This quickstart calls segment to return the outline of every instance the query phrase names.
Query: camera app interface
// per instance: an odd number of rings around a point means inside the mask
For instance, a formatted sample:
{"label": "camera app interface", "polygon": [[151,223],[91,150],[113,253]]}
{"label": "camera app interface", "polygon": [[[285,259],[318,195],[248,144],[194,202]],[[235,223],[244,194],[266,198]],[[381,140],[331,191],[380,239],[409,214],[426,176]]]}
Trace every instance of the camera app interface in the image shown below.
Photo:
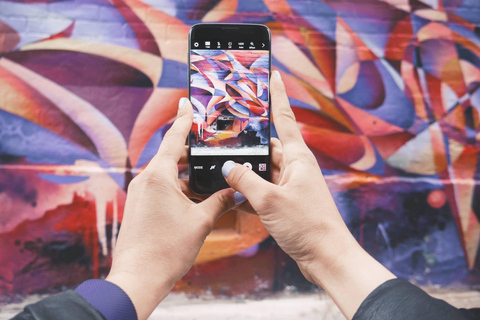
{"label": "camera app interface", "polygon": [[269,149],[269,51],[260,49],[265,44],[249,42],[231,42],[205,41],[205,43],[193,43],[190,59],[190,84],[191,101],[194,107],[194,123],[190,134],[191,156],[215,156],[224,155],[251,156],[268,156]]}

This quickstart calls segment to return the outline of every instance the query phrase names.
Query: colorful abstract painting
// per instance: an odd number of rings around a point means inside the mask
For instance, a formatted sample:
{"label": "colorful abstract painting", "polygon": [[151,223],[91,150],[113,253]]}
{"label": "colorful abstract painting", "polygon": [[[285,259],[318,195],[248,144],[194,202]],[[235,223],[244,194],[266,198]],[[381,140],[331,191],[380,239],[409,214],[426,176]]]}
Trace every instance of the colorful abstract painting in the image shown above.
{"label": "colorful abstract painting", "polygon": [[269,138],[270,134],[269,125],[269,93],[268,89],[270,57],[269,51],[262,50],[254,51],[232,50],[201,50],[192,50],[190,58],[190,88],[191,99],[194,109],[194,119],[190,137],[191,155],[212,154],[224,154],[225,150],[235,150],[236,154],[263,155],[269,155]]}
{"label": "colorful abstract painting", "polygon": [[[0,297],[7,302],[30,293],[53,292],[74,286],[89,278],[106,276],[122,217],[127,185],[154,155],[175,116],[179,98],[188,95],[187,35],[191,25],[201,22],[264,23],[272,31],[272,68],[280,71],[302,134],[321,166],[343,218],[362,247],[400,277],[422,284],[457,285],[477,285],[480,281],[480,115],[480,2],[476,0],[194,0],[182,1],[162,0],[0,0]],[[306,291],[314,289],[268,235],[256,216],[234,211],[222,217],[203,248],[192,270],[177,285],[175,290],[198,294],[259,297],[284,289]]]}

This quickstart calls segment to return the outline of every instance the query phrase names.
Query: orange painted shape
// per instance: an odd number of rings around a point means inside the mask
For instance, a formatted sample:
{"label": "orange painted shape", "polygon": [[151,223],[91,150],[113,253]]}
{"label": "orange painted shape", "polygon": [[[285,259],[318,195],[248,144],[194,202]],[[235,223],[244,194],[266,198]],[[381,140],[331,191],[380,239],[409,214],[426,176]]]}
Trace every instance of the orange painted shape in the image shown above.
{"label": "orange painted shape", "polygon": [[327,183],[329,188],[332,193],[340,192],[360,187],[360,186],[368,184],[375,183],[381,180],[381,177],[366,172],[356,171],[351,170],[351,171],[335,175],[331,175],[325,176]]}
{"label": "orange painted shape", "polygon": [[471,31],[474,31],[475,27],[475,24],[472,23],[457,15],[452,13],[448,13],[447,16],[449,23],[453,23],[455,24]]}
{"label": "orange painted shape", "polygon": [[414,14],[424,19],[431,21],[438,21],[445,22],[447,21],[447,17],[446,13],[439,10],[431,9],[420,9],[414,11]]}
{"label": "orange painted shape", "polygon": [[0,21],[0,54],[5,53],[11,51],[13,51],[18,44],[19,44],[21,40],[20,36],[16,31],[16,30],[12,28],[4,22]]}
{"label": "orange painted shape", "polygon": [[290,15],[293,14],[292,10],[286,0],[264,0],[265,5],[267,6],[268,10],[274,14]]}
{"label": "orange painted shape", "polygon": [[46,98],[34,88],[6,69],[0,67],[0,95],[2,98],[1,109],[38,125],[68,140],[81,146],[95,154],[97,151],[94,145],[90,139],[69,117],[55,106],[51,101]]}
{"label": "orange painted shape", "polygon": [[297,45],[306,45],[304,36],[305,32],[301,32],[300,30],[305,30],[305,28],[294,26],[296,25],[284,24],[283,23],[284,31],[285,35]]}
{"label": "orange painted shape", "polygon": [[[366,148],[365,149],[364,141],[357,135],[346,133],[341,133],[301,124],[299,126],[305,141],[309,147],[334,159],[344,164],[349,166],[359,160],[364,156]],[[349,150],[349,152],[345,152],[345,150]]]}
{"label": "orange painted shape", "polygon": [[441,120],[444,121],[454,128],[455,128],[457,132],[459,132],[463,134],[463,136],[466,136],[465,130],[466,122],[465,115],[461,106],[457,106],[446,116]]}
{"label": "orange painted shape", "polygon": [[329,117],[322,112],[298,107],[292,104],[292,109],[295,115],[297,122],[303,124],[316,127],[341,133],[353,133],[349,129],[336,121],[336,120]]}
{"label": "orange painted shape", "polygon": [[[457,199],[458,209],[462,230],[466,235],[468,232],[469,222],[472,209],[471,207],[474,194],[475,184],[475,176],[478,160],[479,151],[474,147],[466,145],[468,146],[464,146],[463,151],[460,156],[457,157],[451,166],[453,175],[451,178],[454,181],[455,195]],[[468,242],[466,239],[466,244],[468,248]]]}
{"label": "orange painted shape", "polygon": [[61,38],[60,39],[56,39],[34,43],[26,45],[21,48],[22,51],[37,50],[54,50],[80,52],[92,55],[96,55],[117,61],[130,66],[140,71],[150,78],[153,84],[157,84],[162,74],[163,62],[162,58],[152,54],[134,49],[110,44],[90,42],[85,40]]}
{"label": "orange painted shape", "polygon": [[321,111],[323,112],[340,124],[347,128],[351,132],[356,132],[356,129],[354,125],[351,121],[337,105],[333,100],[325,96],[319,92],[313,87],[306,83],[302,82],[302,84],[305,84],[305,87],[308,91],[321,107]]}
{"label": "orange painted shape", "polygon": [[334,91],[335,85],[336,69],[335,71],[336,61],[336,56],[335,43],[325,35],[321,33],[312,31],[308,34],[306,45],[315,63],[318,67],[329,84],[330,88]]}
{"label": "orange painted shape", "polygon": [[369,136],[380,136],[404,132],[402,128],[389,123],[380,118],[374,116],[365,111],[358,108],[347,101],[343,99],[338,97],[337,100],[345,112],[350,116],[353,121],[360,129],[363,134]]}
{"label": "orange painted shape", "polygon": [[467,92],[467,88],[465,83],[465,79],[463,74],[459,58],[454,58],[445,63],[441,71],[441,75],[442,81],[449,85],[452,90],[456,93],[458,97],[464,96]]}
{"label": "orange painted shape", "polygon": [[476,82],[480,82],[480,66],[476,66],[465,60],[460,60],[459,62],[461,69],[464,81],[467,86],[472,85]]}
{"label": "orange painted shape", "polygon": [[438,209],[444,206],[446,202],[446,197],[445,193],[441,190],[438,189],[436,190],[431,191],[427,197],[427,201],[430,206],[434,208]]}
{"label": "orange painted shape", "polygon": [[480,46],[477,45],[469,39],[464,37],[461,35],[453,31],[451,31],[452,39],[456,44],[459,44],[463,46],[467,49],[471,51],[478,57],[480,57]]}
{"label": "orange painted shape", "polygon": [[468,225],[468,228],[464,238],[465,244],[465,252],[466,250],[468,268],[471,270],[474,268],[478,250],[480,242],[480,224],[473,210],[470,210]]}
{"label": "orange painted shape", "polygon": [[443,172],[447,169],[448,163],[446,151],[446,148],[443,137],[443,133],[441,131],[439,126],[430,126],[428,130],[429,130],[431,138],[431,142],[434,153],[434,157],[435,169],[437,173]]}
{"label": "orange painted shape", "polygon": [[380,154],[383,159],[387,159],[392,155],[407,142],[415,136],[408,132],[402,132],[394,134],[382,136],[371,136],[370,139],[374,144],[377,150]]}
{"label": "orange painted shape", "polygon": [[378,58],[370,49],[350,27],[347,23],[343,21],[344,20],[338,17],[337,16],[337,20],[342,26],[349,34],[356,48],[360,62],[361,61],[378,60]]}
{"label": "orange painted shape", "polygon": [[231,256],[236,254],[244,250],[265,240],[269,235],[258,216],[253,215],[237,211],[232,211],[226,214],[235,216],[228,219],[224,218],[218,222],[216,227],[207,238],[198,255],[195,264],[199,264],[214,260]]}
{"label": "orange painted shape", "polygon": [[406,16],[403,20],[399,21],[393,30],[390,34],[389,38],[385,47],[385,59],[398,60],[402,60],[404,56],[406,48],[407,48],[413,36],[413,29],[410,16]]}
{"label": "orange painted shape", "polygon": [[185,89],[155,88],[152,94],[140,112],[136,120],[130,137],[128,149],[129,157],[132,167],[136,167],[139,159],[145,147],[155,132],[170,121],[176,116],[179,99],[188,95],[188,91]]}
{"label": "orange painted shape", "polygon": [[306,103],[312,106],[316,107],[329,116],[342,126],[353,132],[354,128],[350,122],[338,108],[333,101],[317,91],[312,85],[292,75],[279,71],[280,72],[286,88],[287,94],[289,97]]}
{"label": "orange painted shape", "polygon": [[360,63],[356,62],[355,62],[346,69],[343,73],[338,81],[337,86],[337,94],[343,94],[353,89],[358,80],[359,70],[360,72]]}
{"label": "orange painted shape", "polygon": [[362,135],[360,138],[362,140],[364,148],[365,151],[363,156],[358,160],[350,165],[353,169],[361,171],[365,171],[373,167],[377,161],[376,156],[375,149],[372,144],[367,137]]}
{"label": "orange painted shape", "polygon": [[40,93],[77,124],[80,129],[88,136],[95,146],[100,157],[113,167],[124,167],[127,161],[127,146],[123,136],[107,117],[97,109],[89,102],[74,94],[58,84],[19,64],[3,57],[0,61],[0,66],[8,70],[27,84],[34,87]]}
{"label": "orange painted shape", "polygon": [[186,40],[190,27],[182,22],[182,21],[150,6],[138,0],[123,0],[124,3],[129,6],[132,10],[146,26],[152,34],[158,46],[159,46],[162,58],[164,58],[180,62],[187,63],[188,45]]}
{"label": "orange painted shape", "polygon": [[220,21],[226,19],[235,13],[236,10],[238,6],[238,1],[240,0],[222,0],[212,9],[203,17],[202,22],[215,22]]}
{"label": "orange painted shape", "polygon": [[402,61],[401,66],[401,74],[405,84],[410,91],[406,90],[406,93],[410,96],[414,106],[416,114],[419,118],[427,122],[429,121],[424,100],[424,98],[417,74],[414,65],[406,61]]}
{"label": "orange painted shape", "polygon": [[439,119],[443,118],[446,114],[446,106],[443,105],[443,101],[441,93],[441,89],[442,81],[433,75],[425,71],[426,80],[428,84],[428,95],[430,98],[431,107],[433,111],[435,119]]}
{"label": "orange painted shape", "polygon": [[289,39],[284,36],[272,36],[272,52],[275,58],[285,65],[289,70],[299,78],[307,82],[327,97],[333,98],[333,92],[332,88],[324,76],[310,59]]}
{"label": "orange painted shape", "polygon": [[419,30],[416,35],[419,43],[434,39],[436,40],[440,39],[452,41],[452,30],[445,25],[441,23],[434,22],[430,22]]}

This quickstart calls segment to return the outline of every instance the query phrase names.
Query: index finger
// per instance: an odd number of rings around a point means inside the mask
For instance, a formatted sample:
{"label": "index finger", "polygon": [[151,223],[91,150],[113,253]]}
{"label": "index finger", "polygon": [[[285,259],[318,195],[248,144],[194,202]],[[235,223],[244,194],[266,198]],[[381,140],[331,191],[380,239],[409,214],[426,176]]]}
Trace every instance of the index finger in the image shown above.
{"label": "index finger", "polygon": [[165,135],[158,151],[154,158],[155,160],[164,159],[170,160],[177,164],[184,154],[185,148],[185,141],[191,129],[193,120],[193,110],[190,101],[186,98],[182,98],[179,103],[179,107],[177,117],[170,129],[169,129]]}
{"label": "index finger", "polygon": [[278,71],[274,71],[271,77],[271,89],[272,111],[273,118],[278,135],[283,147],[285,150],[290,149],[286,154],[290,154],[300,147],[306,146],[296,121],[295,116],[290,106],[285,87]]}

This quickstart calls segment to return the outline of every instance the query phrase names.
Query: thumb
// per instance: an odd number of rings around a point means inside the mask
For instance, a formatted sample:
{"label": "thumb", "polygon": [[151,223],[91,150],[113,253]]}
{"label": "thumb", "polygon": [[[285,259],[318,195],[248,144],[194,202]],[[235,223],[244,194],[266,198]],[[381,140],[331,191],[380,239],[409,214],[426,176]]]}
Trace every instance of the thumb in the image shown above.
{"label": "thumb", "polygon": [[234,191],[231,189],[223,189],[213,194],[202,202],[198,204],[208,216],[208,220],[212,228],[217,220],[226,212],[233,208],[235,206]]}
{"label": "thumb", "polygon": [[232,188],[241,193],[248,199],[250,203],[254,206],[265,199],[264,197],[273,186],[273,185],[262,178],[252,170],[244,166],[231,161],[226,161],[222,168],[222,172],[227,182]]}

